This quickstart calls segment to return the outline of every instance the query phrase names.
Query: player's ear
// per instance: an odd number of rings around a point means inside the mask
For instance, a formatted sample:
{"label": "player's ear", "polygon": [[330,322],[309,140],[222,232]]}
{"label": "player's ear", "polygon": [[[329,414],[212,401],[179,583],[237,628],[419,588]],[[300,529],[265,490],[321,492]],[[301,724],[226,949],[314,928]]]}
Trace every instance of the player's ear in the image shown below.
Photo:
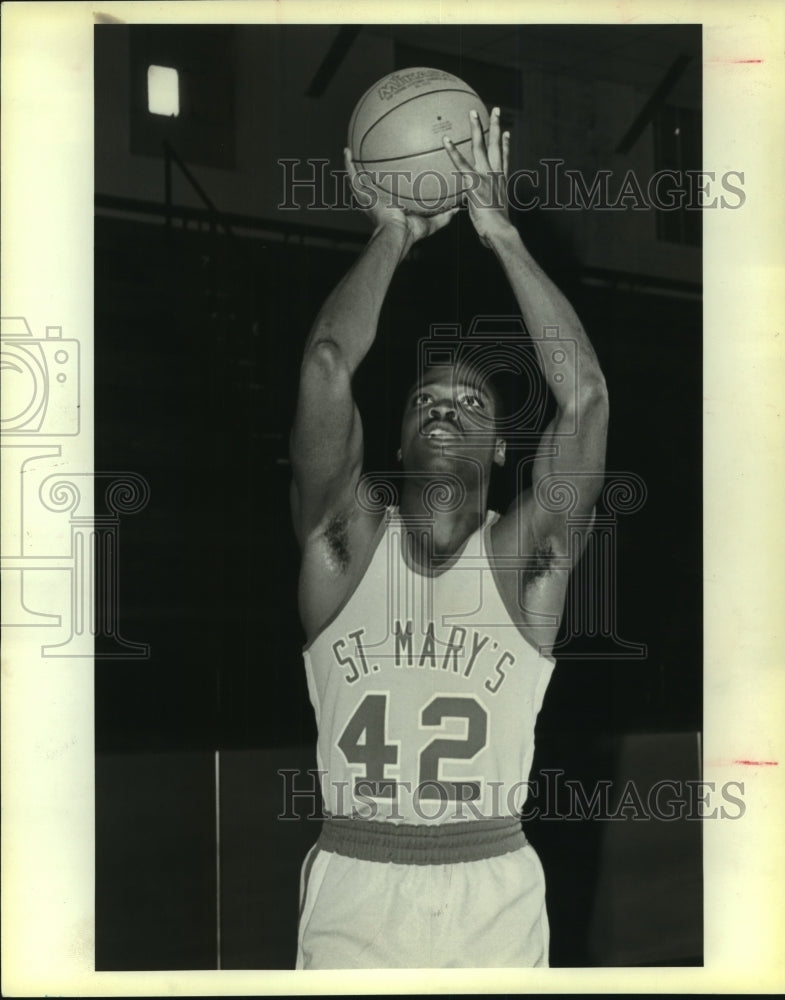
{"label": "player's ear", "polygon": [[494,451],[494,463],[500,466],[504,465],[506,457],[506,441],[501,438],[497,438]]}

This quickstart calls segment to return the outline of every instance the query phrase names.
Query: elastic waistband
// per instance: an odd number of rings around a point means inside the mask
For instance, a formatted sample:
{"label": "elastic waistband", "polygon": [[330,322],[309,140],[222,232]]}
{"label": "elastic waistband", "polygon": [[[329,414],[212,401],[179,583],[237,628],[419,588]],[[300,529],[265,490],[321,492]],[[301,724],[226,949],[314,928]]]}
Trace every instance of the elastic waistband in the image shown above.
{"label": "elastic waistband", "polygon": [[468,821],[431,826],[420,824],[415,825],[342,818],[331,818],[324,821],[318,843],[320,849],[360,860],[400,864],[433,865],[475,861],[498,856],[520,849],[528,844],[518,818],[512,817],[499,819]]}

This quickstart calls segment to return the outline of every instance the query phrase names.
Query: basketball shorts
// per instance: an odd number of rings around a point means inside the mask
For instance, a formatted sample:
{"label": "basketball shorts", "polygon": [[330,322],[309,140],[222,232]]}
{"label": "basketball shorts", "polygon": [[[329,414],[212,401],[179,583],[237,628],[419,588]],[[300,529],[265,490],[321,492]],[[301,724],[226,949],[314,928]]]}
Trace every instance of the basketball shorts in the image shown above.
{"label": "basketball shorts", "polygon": [[[539,858],[519,828],[499,846],[475,844],[467,850],[457,827],[473,827],[472,834],[487,821],[475,823],[425,828],[429,838],[411,837],[403,850],[396,845],[385,853],[400,860],[368,860],[385,854],[375,846],[360,845],[335,843],[336,838],[323,835],[310,851],[302,865],[297,969],[444,968],[454,967],[505,968],[548,967],[549,930],[545,902],[545,879]],[[452,840],[448,850],[434,844],[444,833]],[[440,863],[445,853],[474,859]],[[361,827],[385,827],[379,823],[362,823]],[[418,827],[396,828],[396,835]],[[324,827],[332,829],[337,822],[329,820]]]}

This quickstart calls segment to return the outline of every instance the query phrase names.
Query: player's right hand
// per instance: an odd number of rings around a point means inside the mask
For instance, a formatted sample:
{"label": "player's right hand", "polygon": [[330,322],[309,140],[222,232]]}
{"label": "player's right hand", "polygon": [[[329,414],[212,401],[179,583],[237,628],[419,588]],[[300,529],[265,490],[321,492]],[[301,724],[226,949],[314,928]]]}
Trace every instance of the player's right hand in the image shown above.
{"label": "player's right hand", "polygon": [[358,171],[349,148],[344,148],[345,164],[351,187],[360,208],[370,219],[376,229],[386,225],[398,225],[406,228],[412,243],[432,234],[445,226],[460,209],[460,206],[428,217],[406,212],[394,202],[394,194],[382,190],[374,185],[368,172],[363,170]]}
{"label": "player's right hand", "polygon": [[486,145],[477,110],[470,111],[470,124],[474,164],[470,163],[446,135],[443,140],[446,151],[456,169],[469,182],[466,197],[470,217],[483,245],[491,247],[495,238],[513,229],[509,216],[506,191],[508,173],[510,134],[500,130],[500,108],[494,107],[491,114],[488,140]]}

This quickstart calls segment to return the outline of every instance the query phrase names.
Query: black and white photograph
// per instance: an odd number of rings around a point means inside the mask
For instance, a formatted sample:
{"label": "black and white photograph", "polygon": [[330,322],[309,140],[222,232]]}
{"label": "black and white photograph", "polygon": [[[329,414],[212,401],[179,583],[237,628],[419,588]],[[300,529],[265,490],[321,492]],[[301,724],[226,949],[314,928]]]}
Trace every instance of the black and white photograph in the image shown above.
{"label": "black and white photograph", "polygon": [[[85,282],[73,309],[8,281],[37,258],[26,244],[3,287],[4,631],[15,663],[36,661],[24,682],[10,669],[3,705],[46,703],[34,728],[67,714],[66,734],[37,742],[14,720],[10,732],[60,785],[75,753],[90,766],[77,795],[42,819],[41,800],[10,781],[9,808],[65,848],[57,823],[87,831],[62,884],[88,896],[69,955],[88,976],[79,995],[172,993],[335,992],[326,970],[349,973],[347,992],[470,990],[593,989],[611,969],[628,992],[702,989],[718,961],[741,992],[757,992],[741,965],[752,954],[762,986],[783,978],[775,934],[783,913],[756,893],[781,876],[777,648],[774,507],[754,473],[781,468],[781,342],[772,286],[783,256],[774,236],[781,195],[755,250],[743,243],[762,211],[770,154],[742,143],[740,114],[717,109],[718,63],[769,129],[767,149],[783,151],[776,103],[760,84],[764,32],[707,25],[700,4],[668,19],[643,3],[590,19],[519,3],[474,23],[463,8],[434,19],[393,4],[317,17],[299,3],[272,17],[268,4],[171,4],[168,15],[112,3],[88,10],[90,41],[61,73],[88,73],[86,112],[63,145],[83,166],[73,207],[54,218],[59,250],[40,250],[42,273],[67,257],[71,218]],[[30,917],[3,944],[29,960]],[[70,996],[52,958],[35,981]],[[41,911],[56,921],[59,905],[40,874]],[[9,849],[7,808],[4,861],[26,865],[26,847]],[[763,3],[758,13],[781,38],[784,19]]]}

